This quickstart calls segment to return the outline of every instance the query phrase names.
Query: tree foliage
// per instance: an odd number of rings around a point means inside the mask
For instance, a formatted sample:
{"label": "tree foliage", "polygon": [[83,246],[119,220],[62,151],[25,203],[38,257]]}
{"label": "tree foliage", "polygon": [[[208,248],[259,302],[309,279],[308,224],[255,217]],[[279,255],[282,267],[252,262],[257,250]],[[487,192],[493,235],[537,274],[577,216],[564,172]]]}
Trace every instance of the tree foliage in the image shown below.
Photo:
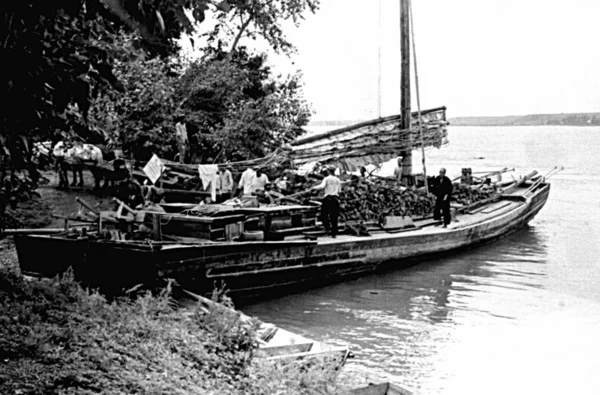
{"label": "tree foliage", "polygon": [[104,135],[107,140],[111,141],[137,160],[146,161],[155,153],[162,157],[172,157],[175,149],[175,125],[177,117],[177,106],[175,100],[175,89],[178,79],[178,65],[163,59],[148,57],[144,52],[134,48],[132,36],[121,37],[121,55],[114,62],[114,74],[124,84],[125,93],[107,90],[98,93],[90,110],[90,125]]}
{"label": "tree foliage", "polygon": [[[0,179],[10,178],[9,184],[18,183],[20,171],[27,168],[35,173],[35,166],[31,161],[31,141],[62,138],[61,133],[71,132],[89,140],[90,132],[86,121],[93,90],[106,86],[111,86],[122,92],[124,87],[113,73],[112,68],[115,35],[123,28],[133,29],[142,38],[136,43],[154,55],[166,56],[176,50],[172,40],[185,31],[191,31],[193,24],[184,14],[185,9],[193,10],[194,20],[201,22],[211,0],[21,0],[1,2],[0,9],[0,39],[4,70],[0,77],[2,88],[0,98],[4,106],[0,121]],[[2,182],[0,209],[13,192],[5,188]]]}
{"label": "tree foliage", "polygon": [[206,58],[191,65],[183,76],[177,91],[185,121],[189,126],[192,148],[205,161],[212,159],[219,162],[241,160],[264,156],[303,133],[302,127],[308,123],[312,110],[303,98],[299,73],[282,80],[274,78],[270,69],[266,64],[266,54],[251,55],[241,46],[232,57],[223,52],[216,51]]}
{"label": "tree foliage", "polygon": [[265,66],[266,54],[251,55],[241,46],[231,60],[225,52],[211,51],[206,57],[185,65],[145,57],[142,53],[124,44],[123,49],[128,55],[122,60],[115,61],[114,73],[127,89],[124,94],[108,91],[99,96],[90,110],[90,117],[93,125],[115,141],[130,155],[141,161],[147,161],[153,153],[172,160],[176,152],[175,126],[178,121],[186,124],[191,148],[187,162],[200,162],[241,160],[263,156],[303,133],[302,127],[307,124],[311,113],[310,108],[302,96],[300,75],[293,75],[283,79],[274,77],[269,67]]}
{"label": "tree foliage", "polygon": [[216,11],[215,16],[217,23],[214,29],[208,33],[208,42],[215,47],[221,48],[225,45],[229,45],[229,53],[234,54],[242,38],[246,37],[255,40],[260,37],[265,39],[270,46],[277,52],[288,54],[294,51],[294,46],[288,41],[283,30],[282,24],[288,22],[298,26],[307,11],[314,13],[320,6],[320,0],[227,0],[232,9],[222,8]]}
{"label": "tree foliage", "polygon": [[0,81],[4,87],[2,101],[7,105],[2,117],[0,148],[3,154],[9,156],[15,166],[22,167],[28,151],[28,137],[48,138],[53,136],[56,126],[66,130],[65,123],[77,123],[78,118],[72,119],[64,111],[75,104],[84,120],[90,105],[91,91],[96,84],[109,84],[121,91],[125,89],[112,72],[111,51],[114,47],[114,38],[119,29],[126,26],[136,29],[142,38],[137,45],[143,46],[152,53],[165,56],[176,51],[172,39],[193,28],[192,22],[184,14],[185,7],[191,8],[196,19],[200,21],[204,19],[204,11],[208,8],[209,0],[161,0],[62,0],[50,1],[26,0],[20,1],[2,2],[3,27],[0,31],[3,58],[8,60]]}
{"label": "tree foliage", "polygon": [[[0,121],[0,179],[9,181],[0,184],[0,207],[16,200],[13,192],[24,188],[7,189],[3,185],[35,185],[22,169],[36,173],[31,156],[31,145],[33,141],[62,139],[77,136],[89,141],[111,135],[140,160],[152,152],[168,157],[175,153],[175,122],[184,121],[190,129],[192,147],[201,159],[233,160],[264,155],[300,133],[310,114],[308,106],[302,98],[298,75],[277,81],[265,63],[265,55],[250,55],[239,43],[242,37],[264,37],[275,51],[290,53],[293,48],[284,36],[282,25],[287,19],[298,25],[304,11],[314,12],[319,6],[318,0],[40,0],[4,1],[0,6],[0,39],[5,68],[0,80],[4,88],[0,97],[5,106]],[[220,32],[231,29],[232,51],[223,51],[219,45],[208,48],[206,56],[183,71],[169,61],[178,51],[174,39],[193,31],[197,23],[204,21],[207,12],[215,13],[217,25],[210,35],[213,43],[222,40]],[[133,34],[125,45],[122,39],[123,30]]]}

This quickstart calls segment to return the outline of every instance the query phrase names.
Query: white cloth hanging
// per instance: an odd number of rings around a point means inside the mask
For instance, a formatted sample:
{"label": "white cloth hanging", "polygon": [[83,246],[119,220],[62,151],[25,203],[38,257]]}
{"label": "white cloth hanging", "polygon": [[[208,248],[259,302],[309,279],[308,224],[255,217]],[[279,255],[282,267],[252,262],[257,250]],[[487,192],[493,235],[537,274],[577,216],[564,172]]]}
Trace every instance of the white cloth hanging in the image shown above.
{"label": "white cloth hanging", "polygon": [[210,185],[211,198],[212,202],[216,202],[216,192],[218,173],[218,165],[198,165],[199,176],[203,186],[203,189],[206,190]]}

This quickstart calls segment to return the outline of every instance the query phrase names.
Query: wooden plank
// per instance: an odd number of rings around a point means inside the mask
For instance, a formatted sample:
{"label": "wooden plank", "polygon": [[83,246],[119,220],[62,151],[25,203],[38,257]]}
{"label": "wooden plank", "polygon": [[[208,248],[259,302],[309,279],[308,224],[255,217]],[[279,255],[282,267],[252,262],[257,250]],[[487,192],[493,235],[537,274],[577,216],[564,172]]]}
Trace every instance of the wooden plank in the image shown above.
{"label": "wooden plank", "polygon": [[284,237],[294,235],[298,235],[304,233],[302,232],[315,231],[319,229],[320,228],[313,226],[309,226],[305,227],[298,227],[285,229],[275,230],[270,231],[271,234],[279,235]]}
{"label": "wooden plank", "polygon": [[339,266],[343,266],[355,264],[364,264],[364,260],[352,258],[353,259],[345,259],[316,263],[308,265],[303,265],[279,267],[264,269],[223,274],[207,274],[206,278],[212,279],[237,277],[255,274],[274,273],[272,272],[290,271],[309,268],[310,267]]}
{"label": "wooden plank", "polygon": [[[182,222],[187,222],[191,224],[212,224],[220,226],[223,226],[227,223],[232,223],[239,222],[244,220],[246,216],[242,214],[223,216],[216,217],[200,216],[182,214],[168,213],[158,213],[164,220]],[[153,212],[145,212],[148,213],[155,213]]]}
{"label": "wooden plank", "polygon": [[488,208],[482,211],[480,213],[487,214],[497,211],[510,205],[511,205],[511,202],[507,202],[497,206]]}
{"label": "wooden plank", "polygon": [[25,228],[21,229],[6,229],[0,233],[7,235],[40,235],[55,234],[64,232],[64,228],[58,228],[36,229],[30,229]]}
{"label": "wooden plank", "polygon": [[304,353],[309,352],[313,345],[312,341],[306,343],[302,343],[271,347],[262,347],[256,350],[256,357],[274,357],[293,354]]}
{"label": "wooden plank", "polygon": [[385,216],[385,223],[381,227],[386,230],[395,230],[409,227],[413,227],[415,226],[411,217],[389,216]]}
{"label": "wooden plank", "polygon": [[162,233],[160,216],[156,214],[152,214],[153,232],[153,237],[155,241],[161,241],[162,239]]}

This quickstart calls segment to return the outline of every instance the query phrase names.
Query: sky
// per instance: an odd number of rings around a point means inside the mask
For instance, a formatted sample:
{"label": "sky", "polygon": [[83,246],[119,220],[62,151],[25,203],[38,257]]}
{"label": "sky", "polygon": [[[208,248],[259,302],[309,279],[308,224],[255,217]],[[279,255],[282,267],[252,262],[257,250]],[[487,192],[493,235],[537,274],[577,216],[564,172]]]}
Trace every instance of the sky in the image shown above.
{"label": "sky", "polygon": [[[540,113],[600,112],[600,0],[412,0],[421,103],[422,109],[440,106],[448,107],[448,116],[486,116]],[[399,113],[399,0],[381,0],[381,31],[379,27],[378,0],[321,0],[321,8],[315,15],[308,15],[300,27],[286,30],[288,37],[299,49],[291,67],[289,60],[277,59],[273,63],[281,68],[292,67],[301,69],[304,75],[306,97],[312,104],[316,112],[314,120],[374,118],[377,114],[378,47],[381,52],[382,116]],[[416,109],[414,84],[412,106]]]}
{"label": "sky", "polygon": [[[413,0],[414,28],[421,102],[421,109],[446,106],[448,117],[514,115],[543,113],[599,112],[600,105],[600,0]],[[300,27],[286,26],[285,32],[299,52],[291,58],[271,56],[275,71],[284,73],[298,69],[302,70],[305,96],[315,111],[313,120],[356,120],[378,117],[378,76],[381,76],[381,116],[399,113],[400,92],[399,0],[321,0],[321,6],[316,14],[308,14]],[[412,108],[416,110],[416,102],[413,69]],[[379,50],[381,54],[380,67],[377,59]]]}

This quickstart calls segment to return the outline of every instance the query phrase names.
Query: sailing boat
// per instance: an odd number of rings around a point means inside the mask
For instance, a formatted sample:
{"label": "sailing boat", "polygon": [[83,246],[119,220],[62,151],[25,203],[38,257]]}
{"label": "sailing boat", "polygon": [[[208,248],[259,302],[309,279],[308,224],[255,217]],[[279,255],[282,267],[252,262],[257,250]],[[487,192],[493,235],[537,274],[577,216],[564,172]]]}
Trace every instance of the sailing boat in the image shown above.
{"label": "sailing boat", "polygon": [[[185,243],[159,242],[108,241],[37,235],[15,237],[21,271],[25,274],[53,276],[73,266],[75,278],[89,286],[99,288],[107,292],[120,290],[141,283],[151,286],[166,278],[174,278],[184,288],[208,295],[216,287],[224,283],[234,299],[242,297],[269,297],[277,293],[289,293],[299,288],[322,285],[372,273],[380,269],[401,269],[431,256],[469,247],[501,237],[522,228],[543,208],[549,196],[550,186],[545,177],[532,173],[509,185],[490,198],[462,208],[457,212],[454,222],[446,228],[435,227],[436,222],[428,218],[414,219],[414,226],[392,232],[381,230],[368,236],[340,235],[336,238],[324,237],[312,240],[303,235],[290,235],[279,241],[213,241]],[[403,151],[406,170],[411,170],[411,150],[429,144],[435,146],[443,144],[446,134],[445,107],[410,113],[409,15],[408,0],[402,0],[402,114],[381,118],[296,141],[293,146],[294,159],[299,163],[315,160],[328,160],[352,166],[368,161],[380,161],[397,156],[399,150]],[[286,213],[283,207],[266,207],[253,210],[268,217],[272,213]],[[40,261],[40,251],[53,260]]]}

